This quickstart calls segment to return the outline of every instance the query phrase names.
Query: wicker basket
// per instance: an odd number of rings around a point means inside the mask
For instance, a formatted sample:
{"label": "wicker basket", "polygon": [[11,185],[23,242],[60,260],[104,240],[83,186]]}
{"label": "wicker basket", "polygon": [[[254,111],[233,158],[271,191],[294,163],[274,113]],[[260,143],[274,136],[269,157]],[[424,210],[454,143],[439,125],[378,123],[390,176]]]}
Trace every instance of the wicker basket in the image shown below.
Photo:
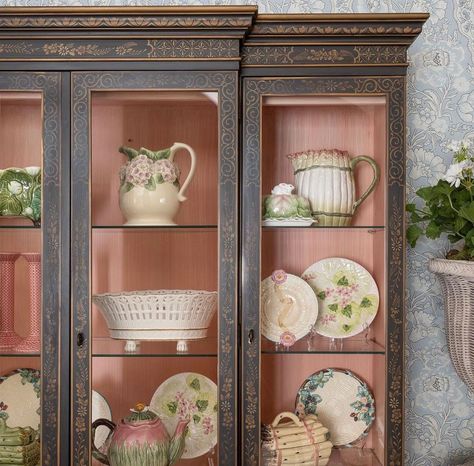
{"label": "wicker basket", "polygon": [[178,351],[187,351],[186,341],[207,337],[207,331],[216,309],[217,293],[208,291],[182,290],[151,290],[149,291],[139,291],[101,294],[93,296],[93,301],[100,309],[107,323],[111,338],[127,340],[126,351],[136,351],[136,340],[178,340]]}
{"label": "wicker basket", "polygon": [[445,305],[445,315],[448,345],[451,358],[458,374],[470,390],[474,392],[474,262],[440,259],[432,259],[429,265],[429,270],[438,274],[442,287]]}

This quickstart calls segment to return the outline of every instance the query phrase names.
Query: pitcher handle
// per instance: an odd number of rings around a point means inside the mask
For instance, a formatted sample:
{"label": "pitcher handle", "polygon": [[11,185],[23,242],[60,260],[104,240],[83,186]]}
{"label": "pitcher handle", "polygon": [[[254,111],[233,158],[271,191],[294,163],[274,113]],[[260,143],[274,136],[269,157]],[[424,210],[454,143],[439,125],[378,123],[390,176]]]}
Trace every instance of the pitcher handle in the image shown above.
{"label": "pitcher handle", "polygon": [[187,199],[184,194],[188,186],[191,181],[195,171],[196,165],[196,156],[194,150],[188,145],[183,143],[175,142],[170,149],[170,153],[169,160],[173,163],[174,156],[177,151],[181,149],[187,150],[191,158],[191,167],[187,177],[178,193],[178,201],[183,202]]}
{"label": "pitcher handle", "polygon": [[372,181],[367,190],[362,194],[358,200],[356,200],[353,206],[353,214],[360,205],[371,193],[375,188],[379,180],[380,176],[380,169],[374,159],[368,156],[363,155],[355,157],[351,160],[351,169],[354,170],[355,166],[360,162],[366,162],[372,167],[374,174]]}
{"label": "pitcher handle", "polygon": [[102,463],[108,465],[110,464],[107,456],[98,450],[95,444],[95,433],[97,428],[102,425],[110,429],[111,432],[113,432],[116,426],[113,422],[107,419],[101,418],[93,422],[92,425],[91,435],[92,441],[92,453],[93,457]]}

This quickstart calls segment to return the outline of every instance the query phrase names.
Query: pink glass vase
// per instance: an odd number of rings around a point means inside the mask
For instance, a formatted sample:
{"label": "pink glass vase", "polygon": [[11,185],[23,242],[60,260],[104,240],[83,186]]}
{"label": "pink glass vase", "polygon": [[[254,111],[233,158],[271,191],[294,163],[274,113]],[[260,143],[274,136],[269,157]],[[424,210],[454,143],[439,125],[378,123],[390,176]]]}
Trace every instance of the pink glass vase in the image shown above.
{"label": "pink glass vase", "polygon": [[14,293],[15,271],[15,263],[20,255],[19,253],[0,253],[0,351],[5,352],[14,349],[17,345],[21,343],[21,339],[16,333],[14,329]]}
{"label": "pink glass vase", "polygon": [[25,258],[28,263],[28,270],[30,293],[30,331],[28,337],[22,340],[20,344],[14,348],[16,352],[39,352],[41,343],[41,255],[38,253],[22,253],[21,256]]}

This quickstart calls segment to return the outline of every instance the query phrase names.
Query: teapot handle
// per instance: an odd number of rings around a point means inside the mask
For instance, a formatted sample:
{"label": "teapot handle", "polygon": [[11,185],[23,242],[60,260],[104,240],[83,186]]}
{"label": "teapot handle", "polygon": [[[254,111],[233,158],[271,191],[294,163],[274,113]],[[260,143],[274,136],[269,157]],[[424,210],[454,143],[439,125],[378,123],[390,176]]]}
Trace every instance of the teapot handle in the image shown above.
{"label": "teapot handle", "polygon": [[360,205],[369,195],[375,188],[379,180],[380,176],[380,169],[374,159],[368,156],[362,155],[352,159],[350,163],[352,171],[359,162],[366,162],[372,167],[374,175],[371,183],[368,188],[355,202],[352,209],[354,213]]}
{"label": "teapot handle", "polygon": [[113,422],[107,419],[101,418],[93,422],[92,425],[91,438],[92,436],[92,453],[93,457],[102,463],[108,465],[110,464],[107,456],[98,450],[95,444],[95,433],[97,428],[102,425],[110,429],[111,432],[113,432],[116,426]]}
{"label": "teapot handle", "polygon": [[170,153],[169,160],[173,163],[174,156],[177,151],[181,149],[187,150],[191,158],[191,167],[187,177],[178,193],[178,199],[181,203],[187,199],[184,194],[188,186],[191,181],[195,171],[196,165],[196,156],[194,150],[188,145],[183,143],[175,142],[170,149]]}

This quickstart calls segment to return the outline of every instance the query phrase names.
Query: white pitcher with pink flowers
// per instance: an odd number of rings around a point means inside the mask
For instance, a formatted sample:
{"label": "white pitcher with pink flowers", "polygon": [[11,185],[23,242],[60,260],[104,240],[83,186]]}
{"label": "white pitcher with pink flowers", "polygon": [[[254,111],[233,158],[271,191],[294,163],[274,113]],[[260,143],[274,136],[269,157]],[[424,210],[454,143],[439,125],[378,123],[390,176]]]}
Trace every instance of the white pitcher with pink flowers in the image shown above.
{"label": "white pitcher with pink flowers", "polygon": [[[137,150],[123,146],[118,150],[130,159],[120,168],[120,208],[126,220],[125,225],[175,225],[174,218],[178,212],[181,203],[187,199],[184,194],[193,177],[196,166],[196,156],[194,150],[187,144],[176,142],[171,148],[155,151],[144,148]],[[174,160],[175,153],[180,149],[184,149],[189,153],[191,160],[191,166],[187,177],[181,187],[179,181],[180,171]]]}

